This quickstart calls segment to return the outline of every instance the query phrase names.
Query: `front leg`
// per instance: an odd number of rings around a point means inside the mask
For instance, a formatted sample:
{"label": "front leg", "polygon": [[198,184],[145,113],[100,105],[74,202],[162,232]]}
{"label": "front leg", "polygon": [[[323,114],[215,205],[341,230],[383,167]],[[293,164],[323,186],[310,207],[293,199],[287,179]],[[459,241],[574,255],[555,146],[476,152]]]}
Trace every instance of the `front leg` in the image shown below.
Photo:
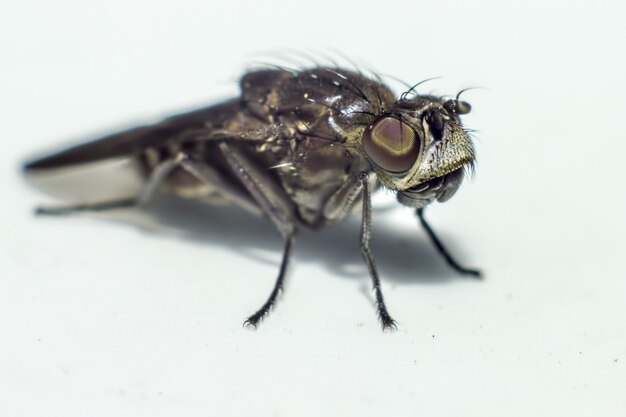
{"label": "front leg", "polygon": [[373,288],[375,292],[377,311],[382,324],[383,330],[392,330],[397,329],[396,322],[389,314],[385,305],[384,299],[381,288],[380,280],[375,265],[373,255],[370,248],[371,224],[371,199],[369,177],[366,172],[362,172],[359,176],[360,184],[362,188],[363,201],[362,206],[362,216],[360,242],[362,254],[368,267],[373,284]]}
{"label": "front leg", "polygon": [[450,255],[448,251],[443,245],[433,230],[427,222],[424,216],[424,208],[418,208],[416,212],[421,224],[439,253],[443,256],[449,266],[462,275],[468,275],[477,278],[481,278],[481,274],[480,270],[467,268],[462,266]]}

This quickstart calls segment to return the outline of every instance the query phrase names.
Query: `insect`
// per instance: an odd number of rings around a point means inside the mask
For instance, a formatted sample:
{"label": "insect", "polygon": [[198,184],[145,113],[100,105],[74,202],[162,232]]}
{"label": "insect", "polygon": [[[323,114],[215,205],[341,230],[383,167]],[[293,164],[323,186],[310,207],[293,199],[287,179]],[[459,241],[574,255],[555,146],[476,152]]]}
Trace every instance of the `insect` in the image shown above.
{"label": "insect", "polygon": [[225,202],[239,206],[271,221],[285,241],[279,273],[272,291],[263,305],[245,320],[245,324],[256,327],[272,308],[283,285],[296,234],[299,228],[316,229],[339,222],[361,206],[360,248],[372,280],[378,316],[384,330],[396,328],[396,323],[387,310],[370,245],[371,193],[381,186],[396,193],[398,203],[413,209],[434,246],[452,268],[464,275],[479,276],[479,271],[462,267],[447,251],[423,216],[425,207],[435,201],[444,202],[451,198],[460,186],[466,170],[473,167],[475,156],[472,140],[459,119],[471,109],[468,103],[459,99],[416,94],[416,84],[397,98],[379,78],[333,66],[295,70],[279,67],[254,70],[246,73],[240,80],[241,95],[228,101],[168,118],[156,124],[129,129],[26,163],[25,171],[45,170],[118,157],[129,157],[137,161],[146,181],[142,191],[132,198],[63,207],[42,207],[37,209],[38,214],[59,215],[80,211],[103,210],[142,205],[149,201],[155,190],[162,188],[188,198],[201,199],[209,203]]}

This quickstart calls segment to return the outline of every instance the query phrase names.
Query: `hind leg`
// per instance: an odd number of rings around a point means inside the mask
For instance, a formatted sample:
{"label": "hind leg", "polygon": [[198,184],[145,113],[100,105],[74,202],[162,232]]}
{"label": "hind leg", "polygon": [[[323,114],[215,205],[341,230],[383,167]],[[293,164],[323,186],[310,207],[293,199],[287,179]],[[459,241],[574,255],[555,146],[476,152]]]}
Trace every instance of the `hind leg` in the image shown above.
{"label": "hind leg", "polygon": [[37,207],[34,212],[38,215],[68,215],[76,212],[91,211],[104,211],[114,209],[132,207],[147,203],[161,183],[165,180],[172,170],[182,164],[187,158],[186,154],[180,153],[175,157],[167,160],[158,165],[152,172],[143,188],[137,196],[126,198],[93,203],[54,207]]}

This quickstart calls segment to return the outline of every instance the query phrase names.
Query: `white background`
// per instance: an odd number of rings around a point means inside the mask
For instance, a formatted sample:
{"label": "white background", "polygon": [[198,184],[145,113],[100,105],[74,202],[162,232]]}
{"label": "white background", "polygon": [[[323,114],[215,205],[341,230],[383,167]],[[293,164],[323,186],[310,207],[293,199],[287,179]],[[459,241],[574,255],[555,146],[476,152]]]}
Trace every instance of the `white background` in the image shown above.
{"label": "white background", "polygon": [[[624,2],[417,2],[260,1],[94,2],[60,0],[3,4],[0,20],[0,108],[2,132],[0,158],[0,415],[5,416],[433,416],[626,416],[626,296],[624,154],[626,150],[624,33]],[[463,87],[485,87],[465,94],[475,110],[464,121],[475,130],[478,153],[477,173],[448,204],[432,206],[428,217],[452,250],[466,264],[482,266],[487,278],[482,282],[456,276],[432,250],[408,208],[374,212],[373,245],[390,311],[400,323],[397,333],[382,333],[375,317],[368,275],[358,249],[358,218],[325,231],[300,234],[286,292],[273,313],[257,331],[241,328],[242,320],[265,300],[277,274],[281,243],[270,225],[235,211],[159,199],[147,214],[83,215],[67,218],[34,218],[34,205],[63,201],[24,180],[18,168],[29,156],[98,134],[237,94],[236,79],[251,62],[272,61],[292,48],[319,56],[339,51],[360,64],[411,82],[442,75],[420,91],[451,95]],[[87,201],[129,192],[137,183],[93,169],[52,177],[73,182],[71,201]]]}

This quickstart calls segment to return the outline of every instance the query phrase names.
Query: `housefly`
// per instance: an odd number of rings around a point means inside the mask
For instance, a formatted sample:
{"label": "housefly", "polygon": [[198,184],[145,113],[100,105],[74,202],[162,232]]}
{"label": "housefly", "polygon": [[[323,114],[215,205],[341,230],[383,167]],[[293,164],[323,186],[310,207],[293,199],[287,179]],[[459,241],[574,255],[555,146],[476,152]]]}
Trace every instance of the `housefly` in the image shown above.
{"label": "housefly", "polygon": [[452,258],[425,219],[424,210],[431,202],[449,200],[460,186],[466,170],[474,165],[475,153],[471,138],[461,123],[460,116],[470,112],[470,104],[459,99],[417,94],[414,86],[397,98],[380,78],[333,66],[294,70],[280,67],[259,69],[248,72],[240,79],[241,96],[224,102],[167,118],[156,124],[133,128],[64,150],[26,164],[26,171],[46,170],[118,157],[129,157],[136,161],[146,180],[142,191],[132,198],[81,205],[37,208],[39,214],[66,214],[78,211],[105,210],[146,204],[156,189],[163,188],[182,196],[208,202],[233,204],[271,221],[285,241],[279,273],[271,293],[263,305],[245,320],[245,324],[256,327],[274,305],[282,286],[298,228],[317,229],[344,220],[354,208],[361,207],[360,248],[372,280],[378,316],[384,330],[395,328],[396,324],[386,307],[378,274],[370,247],[371,193],[381,186],[394,192],[400,204],[412,208],[431,241],[450,266],[461,274],[479,276],[479,271],[462,267]]}

